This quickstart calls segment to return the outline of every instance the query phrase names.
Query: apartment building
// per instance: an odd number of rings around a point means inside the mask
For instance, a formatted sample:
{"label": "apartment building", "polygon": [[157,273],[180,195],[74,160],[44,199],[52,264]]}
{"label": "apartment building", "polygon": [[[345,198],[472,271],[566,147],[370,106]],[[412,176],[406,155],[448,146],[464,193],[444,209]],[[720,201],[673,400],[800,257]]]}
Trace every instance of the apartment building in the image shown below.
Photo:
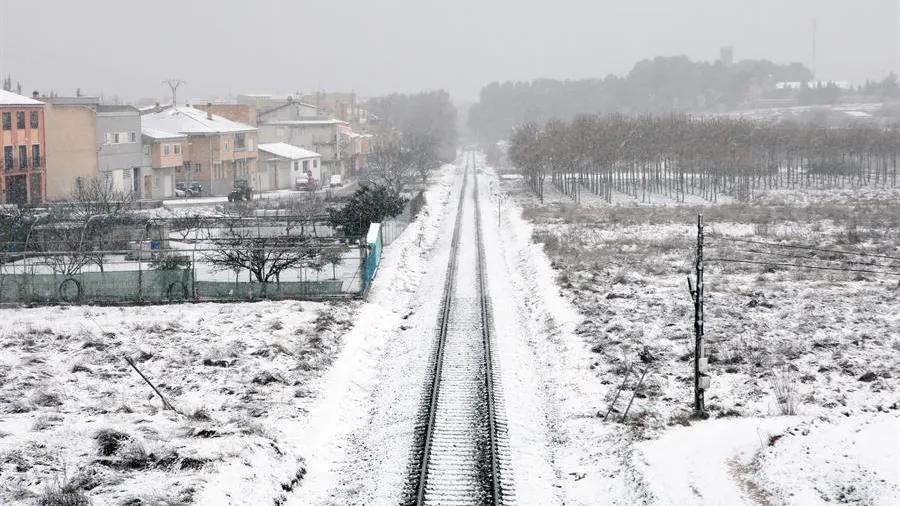
{"label": "apartment building", "polygon": [[2,158],[0,162],[3,172],[0,182],[0,191],[3,203],[21,205],[42,203],[45,199],[46,170],[45,157],[44,103],[34,98],[30,98],[0,89],[0,146],[2,146]]}

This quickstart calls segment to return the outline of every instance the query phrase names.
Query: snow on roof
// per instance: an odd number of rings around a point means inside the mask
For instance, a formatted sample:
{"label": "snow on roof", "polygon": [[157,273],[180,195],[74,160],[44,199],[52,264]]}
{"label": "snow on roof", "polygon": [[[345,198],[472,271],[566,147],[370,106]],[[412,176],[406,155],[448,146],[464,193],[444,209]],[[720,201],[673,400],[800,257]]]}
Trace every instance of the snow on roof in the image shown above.
{"label": "snow on roof", "polygon": [[843,111],[848,115],[854,117],[864,118],[867,117],[871,117],[872,115],[866,112],[862,111],[852,110],[854,111]]}
{"label": "snow on roof", "polygon": [[44,106],[43,102],[30,98],[11,92],[3,90],[0,90],[0,106]]}
{"label": "snow on roof", "polygon": [[316,119],[314,120],[286,120],[266,121],[265,125],[282,125],[286,126],[295,125],[301,126],[302,125],[344,125],[348,124],[347,122],[335,119]]}
{"label": "snow on roof", "polygon": [[253,126],[233,121],[214,114],[209,118],[207,112],[190,107],[179,106],[167,109],[161,112],[146,114],[141,117],[142,125],[152,129],[189,134],[213,134],[222,133],[253,132],[258,130]]}
{"label": "snow on roof", "polygon": [[186,135],[179,133],[175,133],[163,130],[142,126],[142,135],[154,140],[166,140],[179,139],[186,138]]}
{"label": "snow on roof", "polygon": [[258,145],[258,150],[277,156],[294,160],[306,159],[311,158],[320,157],[321,155],[312,151],[308,150],[285,143],[267,143]]}

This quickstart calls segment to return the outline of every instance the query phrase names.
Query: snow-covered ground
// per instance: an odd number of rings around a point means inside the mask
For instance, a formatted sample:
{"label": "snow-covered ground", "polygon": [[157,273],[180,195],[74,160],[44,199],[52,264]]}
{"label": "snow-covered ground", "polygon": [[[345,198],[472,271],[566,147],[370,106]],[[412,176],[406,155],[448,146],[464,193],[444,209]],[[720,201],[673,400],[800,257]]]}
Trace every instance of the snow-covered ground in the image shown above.
{"label": "snow-covered ground", "polygon": [[[362,390],[374,384],[374,358],[401,325],[420,279],[427,278],[426,258],[434,252],[455,169],[445,165],[433,187],[426,194],[427,203],[419,218],[387,249],[368,301],[333,304],[298,302],[184,305],[124,308],[50,308],[1,310],[0,353],[0,504],[34,504],[37,497],[85,494],[95,505],[146,504],[309,504],[304,496],[327,495],[343,477],[335,472],[342,454],[334,444],[365,421],[365,413],[354,408]],[[161,401],[124,359],[130,357],[142,371],[178,411],[164,410]]]}
{"label": "snow-covered ground", "polygon": [[[614,196],[614,205],[583,198],[580,207],[548,185],[543,206],[516,180],[508,177],[499,186],[506,193],[502,243],[532,294],[531,316],[546,325],[545,337],[531,344],[545,362],[542,381],[551,386],[558,446],[554,451],[559,476],[572,478],[559,486],[562,504],[770,505],[789,504],[897,504],[900,499],[900,436],[897,351],[896,276],[709,263],[707,274],[706,330],[711,358],[712,388],[706,397],[712,420],[690,420],[692,305],[685,279],[690,271],[696,237],[696,213],[702,210],[708,222],[707,257],[754,259],[752,248],[724,240],[731,237],[762,241],[781,241],[900,257],[896,247],[898,207],[892,189],[768,192],[750,204],[722,203],[714,207],[656,201],[640,206],[627,196]],[[602,419],[630,364],[649,371],[624,425],[616,422],[627,401],[619,400],[609,422]],[[893,259],[882,258],[867,269],[900,272]],[[818,254],[819,265],[854,265]],[[766,256],[769,262],[798,260]],[[633,381],[622,394],[629,398]]]}
{"label": "snow-covered ground", "polygon": [[[485,251],[518,505],[809,505],[835,503],[889,506],[900,502],[900,376],[896,276],[857,273],[797,271],[753,265],[710,264],[707,274],[707,333],[712,375],[708,420],[691,420],[691,304],[685,281],[691,265],[697,207],[654,199],[651,206],[617,195],[617,205],[585,201],[578,207],[551,189],[543,206],[515,178],[493,185],[507,194],[501,199],[487,194],[489,168],[481,181]],[[427,204],[418,219],[387,249],[368,301],[345,305],[296,302],[125,308],[54,308],[0,310],[0,451],[0,504],[33,504],[37,495],[69,486],[89,496],[95,504],[192,504],[397,505],[406,480],[414,428],[433,339],[461,182],[460,169],[446,165],[426,195]],[[722,238],[786,241],[900,257],[900,211],[888,191],[873,191],[863,202],[851,191],[792,196],[773,193],[754,204],[723,203],[703,209],[708,225],[708,254],[729,257],[750,252]],[[627,387],[607,420],[603,419],[629,365],[648,370],[645,382],[623,424],[619,422],[632,389]],[[169,412],[123,357],[129,356],[180,412]],[[875,266],[900,272],[891,259],[881,258]]]}

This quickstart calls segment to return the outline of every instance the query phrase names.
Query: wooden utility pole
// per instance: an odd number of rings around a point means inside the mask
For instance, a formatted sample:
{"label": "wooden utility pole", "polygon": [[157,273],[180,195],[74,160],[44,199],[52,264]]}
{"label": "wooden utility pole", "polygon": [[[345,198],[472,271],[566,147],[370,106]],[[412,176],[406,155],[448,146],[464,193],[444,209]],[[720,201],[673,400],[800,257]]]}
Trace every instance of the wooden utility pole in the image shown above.
{"label": "wooden utility pole", "polygon": [[696,263],[695,268],[696,273],[695,286],[693,290],[695,310],[694,320],[695,334],[694,365],[695,392],[694,407],[695,416],[705,416],[706,412],[704,394],[705,390],[709,387],[709,378],[706,374],[707,360],[703,349],[704,325],[704,298],[704,272],[703,257],[704,235],[702,214],[698,214],[698,229]]}

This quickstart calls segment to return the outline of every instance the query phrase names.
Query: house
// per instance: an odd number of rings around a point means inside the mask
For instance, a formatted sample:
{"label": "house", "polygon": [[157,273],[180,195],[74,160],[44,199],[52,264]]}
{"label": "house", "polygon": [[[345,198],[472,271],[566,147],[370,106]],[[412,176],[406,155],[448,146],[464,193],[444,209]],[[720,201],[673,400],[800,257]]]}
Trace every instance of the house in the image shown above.
{"label": "house", "polygon": [[237,103],[246,106],[256,107],[258,122],[282,120],[297,120],[314,117],[318,117],[320,115],[317,107],[301,100],[290,95],[279,97],[271,95],[254,94],[240,95],[237,98]]}
{"label": "house", "polygon": [[304,98],[317,107],[322,112],[319,114],[328,114],[337,119],[354,124],[359,124],[360,114],[356,94],[352,92],[348,93],[342,93],[334,92],[330,93],[322,92],[317,92]]}
{"label": "house", "polygon": [[214,115],[220,116],[233,121],[253,126],[257,126],[257,108],[255,105],[223,103],[209,103],[206,105],[194,105],[194,107],[205,112],[210,112]]}
{"label": "house", "polygon": [[321,155],[311,151],[285,143],[259,144],[259,159],[261,178],[269,178],[272,189],[287,189],[295,187],[295,182],[300,178],[304,183],[311,178],[319,187],[322,183],[321,168]]}
{"label": "house", "polygon": [[51,201],[68,200],[79,181],[86,181],[99,175],[99,152],[97,140],[97,113],[89,106],[73,104],[58,104],[48,97],[41,97],[45,104],[46,178],[46,200]]}
{"label": "house", "polygon": [[355,132],[347,126],[341,126],[341,134],[343,138],[341,145],[343,151],[342,156],[344,163],[344,168],[347,176],[356,176],[361,168],[366,166],[367,156],[371,151],[371,147],[372,135]]}
{"label": "house", "polygon": [[101,104],[99,97],[79,96],[72,97],[43,97],[48,111],[48,148],[58,160],[51,160],[48,172],[50,192],[47,197],[53,200],[65,199],[70,195],[74,185],[91,177],[102,177],[110,181],[114,190],[139,194],[143,156],[139,110],[131,106]]}
{"label": "house", "polygon": [[143,151],[141,131],[141,117],[137,108],[125,105],[107,105],[98,103],[95,107],[96,113],[99,173],[101,177],[110,178],[115,190],[141,195],[141,175],[143,160]]}
{"label": "house", "polygon": [[188,138],[186,134],[174,133],[147,127],[142,127],[142,134],[144,149],[144,171],[142,175],[141,198],[149,198],[160,199],[174,196],[175,180],[176,171],[182,169],[184,165],[184,148]]}
{"label": "house", "polygon": [[46,197],[45,130],[44,103],[34,98],[30,98],[0,89],[0,146],[2,146],[2,158],[3,176],[0,180],[0,189],[3,203],[21,205],[42,203]]}
{"label": "house", "polygon": [[268,143],[284,143],[303,148],[321,154],[321,161],[323,176],[326,180],[332,175],[344,175],[344,168],[342,154],[342,142],[341,127],[347,125],[345,121],[323,118],[288,120],[278,120],[259,122],[259,134],[261,142]]}
{"label": "house", "polygon": [[183,134],[187,137],[183,150],[184,167],[180,170],[176,169],[176,180],[187,182],[197,181],[213,195],[224,195],[228,193],[237,179],[247,179],[255,190],[265,191],[271,188],[261,182],[257,168],[257,128],[248,124],[236,122],[215,114],[187,106],[176,106],[161,110],[156,109],[141,116],[143,127],[167,132]]}

